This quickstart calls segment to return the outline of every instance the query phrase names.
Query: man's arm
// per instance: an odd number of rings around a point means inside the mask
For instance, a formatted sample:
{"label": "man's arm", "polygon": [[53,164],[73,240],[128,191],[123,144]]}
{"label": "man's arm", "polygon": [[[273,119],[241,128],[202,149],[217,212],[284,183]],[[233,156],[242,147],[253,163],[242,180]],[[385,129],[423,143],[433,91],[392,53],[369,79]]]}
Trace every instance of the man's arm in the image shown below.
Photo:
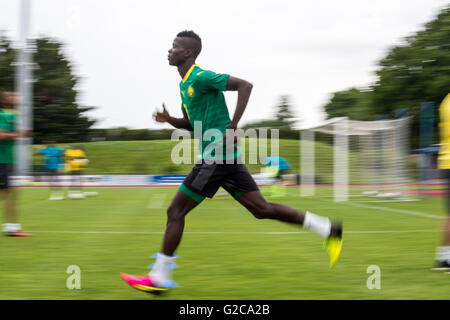
{"label": "man's arm", "polygon": [[17,132],[9,132],[6,130],[0,129],[0,140],[14,140],[21,137],[28,137],[32,135],[32,132],[29,130]]}
{"label": "man's arm", "polygon": [[173,126],[179,129],[185,129],[191,131],[193,131],[192,127],[188,118],[186,111],[183,108],[183,118],[176,118],[169,116],[169,118],[167,122]]}
{"label": "man's arm", "polygon": [[245,80],[230,76],[229,76],[226,89],[228,91],[238,91],[238,97],[236,109],[233,117],[228,128],[232,129],[236,129],[239,122],[246,108],[253,86],[252,84]]}
{"label": "man's arm", "polygon": [[0,130],[0,140],[14,140],[21,136],[20,135],[19,133],[11,132],[9,132],[5,130]]}
{"label": "man's arm", "polygon": [[161,123],[167,122],[176,128],[181,129],[185,129],[191,131],[193,131],[192,127],[188,118],[186,111],[183,108],[183,118],[177,118],[171,117],[166,109],[164,103],[163,105],[163,111],[161,112],[156,112],[154,116],[155,120],[158,122],[163,122]]}

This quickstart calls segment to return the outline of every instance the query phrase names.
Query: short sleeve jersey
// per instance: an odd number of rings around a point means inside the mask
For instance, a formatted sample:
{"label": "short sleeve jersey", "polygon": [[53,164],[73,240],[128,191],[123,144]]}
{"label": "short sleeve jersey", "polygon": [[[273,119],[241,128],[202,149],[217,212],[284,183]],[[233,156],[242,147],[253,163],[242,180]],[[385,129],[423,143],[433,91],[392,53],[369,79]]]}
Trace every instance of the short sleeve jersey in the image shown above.
{"label": "short sleeve jersey", "polygon": [[57,169],[61,168],[62,164],[62,160],[61,159],[63,152],[64,151],[60,148],[56,147],[49,147],[47,148],[39,150],[41,151],[39,152],[45,156],[45,167],[48,169]]}
{"label": "short sleeve jersey", "polygon": [[[17,113],[15,110],[5,109],[0,109],[0,130],[3,130],[9,133],[12,133],[16,131],[16,123]],[[0,140],[0,163],[5,164],[14,164],[14,140]]]}
{"label": "short sleeve jersey", "polygon": [[[201,139],[201,144],[199,144],[200,152],[203,159],[226,159],[226,151],[215,154],[214,145],[220,144],[225,148],[222,142],[225,131],[229,125],[230,121],[230,117],[223,93],[226,89],[229,76],[228,74],[218,74],[208,70],[201,69],[198,65],[193,64],[180,83],[180,91],[182,103],[182,108],[186,113],[193,129],[196,138]],[[233,152],[229,157],[236,158],[240,153],[239,149],[235,148]],[[201,123],[201,130],[199,126]]]}
{"label": "short sleeve jersey", "polygon": [[66,169],[69,171],[79,171],[84,168],[84,164],[81,162],[76,160],[81,159],[85,159],[85,153],[80,149],[69,149],[65,151],[66,163]]}
{"label": "short sleeve jersey", "polygon": [[442,102],[439,109],[440,117],[440,134],[441,132],[440,138],[441,146],[438,158],[438,165],[440,169],[450,169],[450,93],[448,93],[446,97]]}

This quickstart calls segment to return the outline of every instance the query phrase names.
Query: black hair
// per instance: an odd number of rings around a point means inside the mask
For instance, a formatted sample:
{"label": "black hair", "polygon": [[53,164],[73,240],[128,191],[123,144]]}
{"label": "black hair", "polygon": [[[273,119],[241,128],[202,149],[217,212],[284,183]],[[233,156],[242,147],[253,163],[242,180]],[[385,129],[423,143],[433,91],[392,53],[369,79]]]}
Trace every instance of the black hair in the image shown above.
{"label": "black hair", "polygon": [[184,30],[186,31],[182,31],[177,34],[177,37],[188,38],[195,40],[190,42],[190,48],[188,49],[191,49],[195,58],[200,54],[202,47],[202,43],[201,39],[198,34],[197,35],[194,31],[190,31]]}

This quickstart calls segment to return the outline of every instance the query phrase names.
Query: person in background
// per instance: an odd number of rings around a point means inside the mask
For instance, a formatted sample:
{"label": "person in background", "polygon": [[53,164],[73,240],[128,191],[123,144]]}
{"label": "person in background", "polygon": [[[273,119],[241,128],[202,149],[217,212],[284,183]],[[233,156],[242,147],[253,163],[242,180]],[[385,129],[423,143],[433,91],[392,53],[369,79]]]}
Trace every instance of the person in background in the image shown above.
{"label": "person in background", "polygon": [[83,193],[83,178],[82,174],[88,162],[88,160],[82,147],[77,145],[75,145],[65,151],[65,157],[66,171],[72,176],[70,186],[68,192],[68,199],[82,199],[86,196]]}
{"label": "person in background", "polygon": [[441,147],[438,158],[438,164],[442,177],[445,181],[446,186],[445,197],[446,216],[443,222],[441,246],[438,246],[436,250],[436,258],[437,262],[433,270],[446,271],[450,271],[450,94],[449,92],[441,104],[439,109],[440,117]]}
{"label": "person in background", "polygon": [[15,108],[19,98],[15,92],[0,92],[0,195],[4,202],[4,215],[3,232],[6,236],[19,237],[28,237],[33,235],[22,231],[21,226],[18,222],[17,197],[17,190],[10,185],[10,176],[13,171],[14,160],[14,150],[15,140],[21,137],[28,136],[32,133],[27,131],[22,132],[18,132],[16,127],[17,115]]}
{"label": "person in background", "polygon": [[64,150],[54,145],[56,143],[53,141],[48,141],[46,147],[39,150],[39,153],[45,157],[45,162],[44,166],[48,180],[50,191],[50,196],[49,200],[64,200],[64,193],[63,189],[59,185],[59,179],[58,175],[59,171],[63,166],[63,158]]}
{"label": "person in background", "polygon": [[291,166],[287,160],[281,157],[266,157],[265,160],[266,164],[262,171],[265,176],[274,179],[270,189],[269,197],[273,199],[278,198],[282,198],[286,197],[287,193],[287,186],[288,182],[284,180],[283,176],[291,169]]}

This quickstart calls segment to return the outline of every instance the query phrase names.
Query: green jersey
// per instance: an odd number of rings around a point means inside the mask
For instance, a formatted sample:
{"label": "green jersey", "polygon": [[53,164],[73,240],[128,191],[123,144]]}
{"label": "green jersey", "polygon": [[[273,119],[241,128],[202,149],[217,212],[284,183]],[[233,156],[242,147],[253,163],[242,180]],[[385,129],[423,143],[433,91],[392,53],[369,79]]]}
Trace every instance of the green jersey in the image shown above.
{"label": "green jersey", "polygon": [[[0,109],[0,130],[4,130],[9,133],[12,133],[16,131],[16,120],[17,114],[15,110],[7,109]],[[0,163],[5,164],[10,164],[14,163],[14,140],[0,140]]]}
{"label": "green jersey", "polygon": [[224,160],[239,157],[240,151],[238,147],[231,147],[231,153],[227,156],[226,147],[223,142],[224,134],[230,123],[230,117],[223,93],[226,89],[229,75],[225,74],[217,74],[211,71],[201,69],[198,65],[193,64],[180,83],[180,90],[182,102],[182,108],[186,113],[193,129],[196,138],[200,139],[199,148],[203,159],[214,160]]}

